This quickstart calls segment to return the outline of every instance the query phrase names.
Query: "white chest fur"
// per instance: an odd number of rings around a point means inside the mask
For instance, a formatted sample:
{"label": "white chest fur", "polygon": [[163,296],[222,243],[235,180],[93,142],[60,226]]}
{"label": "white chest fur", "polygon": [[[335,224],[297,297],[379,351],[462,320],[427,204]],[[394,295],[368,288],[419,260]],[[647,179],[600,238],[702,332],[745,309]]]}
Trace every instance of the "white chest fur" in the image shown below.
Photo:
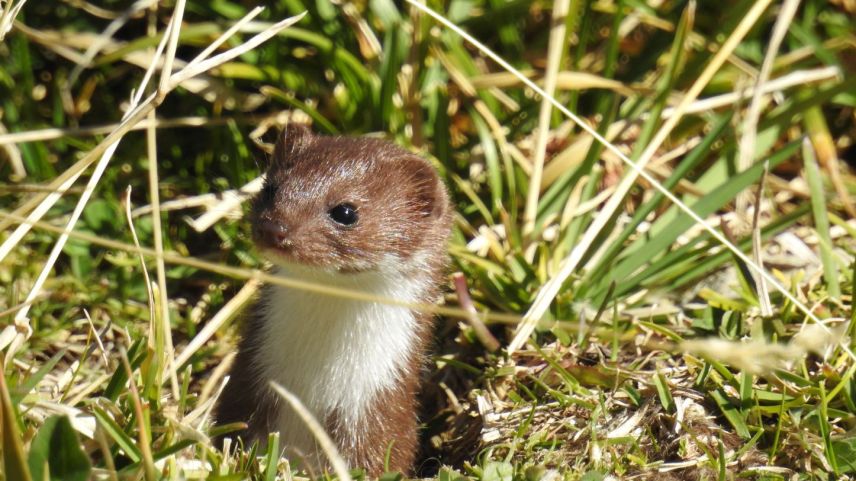
{"label": "white chest fur", "polygon": [[[381,390],[393,388],[407,365],[409,355],[413,347],[416,328],[413,312],[405,307],[347,299],[277,286],[272,288],[264,306],[264,332],[256,361],[267,379],[276,381],[298,396],[322,423],[333,412],[344,429],[354,426],[362,419],[376,394]],[[419,300],[425,288],[423,280],[379,273],[339,274],[314,273],[307,279],[305,273],[291,275],[282,268],[278,274],[361,291],[379,296],[411,302]],[[280,413],[278,425],[283,445],[298,448],[306,454],[315,453],[314,441],[299,419],[283,406]],[[359,432],[350,432],[350,437],[358,442]]]}

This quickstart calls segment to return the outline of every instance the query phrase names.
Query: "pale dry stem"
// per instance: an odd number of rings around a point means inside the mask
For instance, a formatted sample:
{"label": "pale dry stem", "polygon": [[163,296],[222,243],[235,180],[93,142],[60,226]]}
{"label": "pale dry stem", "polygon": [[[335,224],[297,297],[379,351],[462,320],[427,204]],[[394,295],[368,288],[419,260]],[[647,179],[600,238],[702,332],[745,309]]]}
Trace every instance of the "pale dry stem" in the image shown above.
{"label": "pale dry stem", "polygon": [[92,61],[101,50],[112,41],[112,36],[127,23],[130,19],[134,18],[137,14],[156,2],[156,0],[137,0],[129,8],[113,19],[108,25],[99,35],[96,41],[92,43],[83,55],[82,62],[77,63],[69,76],[68,85],[74,85],[84,69],[89,67]]}
{"label": "pale dry stem", "polygon": [[[757,125],[761,115],[763,95],[761,87],[768,81],[778,50],[799,5],[800,0],[784,0],[778,15],[767,47],[767,51],[755,81],[752,97],[747,114],[744,119],[741,131],[742,135],[740,139],[738,154],[738,171],[743,171],[751,167],[755,159],[755,148],[757,133]],[[736,210],[741,216],[745,216],[746,211],[751,202],[751,194],[745,190],[738,194],[736,201]]]}
{"label": "pale dry stem", "polygon": [[173,363],[174,368],[179,368],[184,364],[225,324],[236,316],[241,310],[255,295],[261,286],[261,282],[257,279],[250,279],[241,289],[234,297],[233,297],[216,313],[184,348],[180,354],[176,357]]}
{"label": "pale dry stem", "polygon": [[[711,111],[719,108],[728,107],[753,96],[758,92],[762,95],[769,95],[790,88],[826,81],[841,76],[841,70],[834,65],[820,68],[808,70],[798,70],[766,82],[756,87],[752,87],[738,91],[705,98],[694,102],[685,109],[684,114],[693,114]],[[670,107],[663,110],[662,117],[667,119],[677,114],[676,108]]]}
{"label": "pale dry stem", "polygon": [[332,466],[335,473],[340,481],[351,481],[350,474],[346,463],[329,435],[323,428],[319,422],[297,396],[275,382],[271,380],[270,385],[278,395],[284,399],[301,419],[313,435]]}
{"label": "pale dry stem", "polygon": [[568,14],[570,0],[556,0],[553,5],[551,22],[553,26],[550,33],[547,57],[547,65],[544,82],[544,92],[548,95],[542,96],[539,115],[536,140],[532,164],[533,168],[530,176],[528,192],[523,219],[523,237],[528,237],[534,229],[540,194],[541,181],[543,172],[553,107],[550,100],[555,94],[557,79],[563,53],[565,49],[566,25],[565,18]]}
{"label": "pale dry stem", "polygon": [[[73,136],[90,136],[108,134],[120,127],[121,123],[106,124],[82,127],[51,128],[9,133],[0,133],[0,146],[52,140]],[[224,125],[232,123],[245,124],[255,124],[268,119],[270,115],[238,115],[219,117],[191,116],[167,119],[156,119],[152,121],[147,118],[139,122],[127,131],[135,131],[144,130],[152,125],[158,129],[166,129],[180,127],[211,127]]]}
{"label": "pale dry stem", "polygon": [[[763,266],[763,253],[761,235],[760,217],[765,184],[769,171],[769,161],[766,161],[764,170],[757,189],[752,222],[752,245],[753,257],[755,261],[759,266]],[[773,315],[773,310],[769,295],[769,291],[766,280],[762,276],[757,275],[754,276],[757,287],[757,292],[762,316],[769,317]]]}
{"label": "pale dry stem", "polygon": [[[146,130],[146,143],[147,149],[149,196],[152,209],[151,216],[155,251],[160,255],[156,260],[157,290],[159,297],[157,304],[160,308],[159,318],[162,324],[162,332],[164,337],[167,371],[173,396],[178,399],[180,393],[178,380],[174,362],[175,353],[172,336],[172,331],[169,307],[169,297],[166,279],[166,269],[162,259],[163,247],[163,235],[161,218],[156,130],[153,123],[156,118],[156,109],[152,109],[149,113],[150,126]],[[149,34],[155,35],[156,10],[152,10],[150,15]],[[131,223],[130,212],[130,196],[128,202],[128,219]],[[180,25],[180,19],[172,25]],[[170,41],[174,38],[177,42],[177,37],[170,36]],[[174,56],[174,47],[169,52]],[[163,71],[164,76],[169,72]]]}
{"label": "pale dry stem", "polygon": [[5,0],[2,12],[0,12],[0,43],[4,40],[5,36],[12,28],[15,18],[26,2],[26,0],[18,0],[17,3],[12,0]]}

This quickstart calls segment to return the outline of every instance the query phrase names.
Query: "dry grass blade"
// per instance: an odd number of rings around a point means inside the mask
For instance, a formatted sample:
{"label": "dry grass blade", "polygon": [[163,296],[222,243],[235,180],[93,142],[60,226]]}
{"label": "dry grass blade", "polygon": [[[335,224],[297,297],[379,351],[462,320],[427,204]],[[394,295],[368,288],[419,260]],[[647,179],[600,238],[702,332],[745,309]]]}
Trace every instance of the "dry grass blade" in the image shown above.
{"label": "dry grass blade", "polygon": [[349,470],[347,465],[330,437],[324,430],[318,421],[296,396],[275,382],[271,381],[270,385],[278,395],[282,397],[298,415],[313,435],[330,462],[336,475],[340,481],[351,481]]}
{"label": "dry grass blade", "polygon": [[[150,336],[148,338],[150,345],[155,341],[155,334],[158,330],[156,324],[158,317],[156,310],[157,304],[153,287],[143,254],[139,251],[138,256],[145,283],[148,303],[149,319],[149,328]],[[126,188],[125,207],[125,214],[135,247],[140,250],[140,243],[134,225],[130,207],[131,203],[131,187]]]}
{"label": "dry grass blade", "polygon": [[160,96],[165,96],[171,89],[169,84],[173,69],[179,37],[180,29],[185,8],[186,0],[177,0],[176,4],[173,10],[173,16],[170,22],[170,30],[164,35],[163,40],[169,39],[167,45],[167,52],[162,65],[160,81],[157,89]]}
{"label": "dry grass blade", "polygon": [[138,253],[140,264],[147,289],[147,292],[149,308],[150,322],[153,322],[155,315],[153,308],[155,303],[151,289],[151,281],[145,261],[145,258],[142,252],[138,237],[134,226],[130,208],[131,202],[131,190],[130,186],[126,190],[125,204],[126,212],[126,219],[128,223],[134,245],[138,249]]}
{"label": "dry grass blade", "polygon": [[[240,194],[239,190],[227,190],[220,195],[212,193],[208,193],[161,202],[159,207],[161,212],[180,210],[203,207],[209,210],[219,203],[222,196],[231,196]],[[151,205],[145,205],[133,209],[132,214],[135,217],[150,214],[153,210]]]}
{"label": "dry grass blade", "polygon": [[27,0],[19,0],[17,3],[12,0],[6,0],[3,10],[0,14],[0,43],[4,40],[6,34],[11,30],[17,15],[23,7]]}
{"label": "dry grass blade", "polygon": [[170,80],[170,90],[188,79],[214,68],[245,53],[271,38],[286,28],[298,22],[305,16],[305,12],[303,13],[283,20],[274,24],[264,31],[258,34],[240,45],[233,48],[214,57],[189,65],[179,72],[174,75]]}
{"label": "dry grass blade", "polygon": [[[24,166],[22,157],[19,149],[14,145],[9,145],[0,143],[0,148],[5,152],[7,161],[9,162],[12,170],[10,177],[13,181],[19,181],[27,177],[27,172]],[[0,137],[8,134],[8,131],[4,125],[0,122]]]}
{"label": "dry grass blade", "polygon": [[122,14],[113,19],[107,27],[101,33],[96,41],[92,43],[83,55],[83,62],[76,65],[69,76],[68,85],[74,85],[84,69],[88,67],[97,54],[112,40],[112,36],[132,18],[145,9],[154,4],[156,0],[138,0]]}
{"label": "dry grass blade", "polygon": [[[84,315],[87,320],[90,330],[91,335],[95,340],[100,353],[100,356],[106,370],[109,366],[109,362],[107,358],[107,352],[101,338],[101,335],[96,328],[87,309],[83,309]],[[110,326],[105,326],[105,331]]]}
{"label": "dry grass blade", "polygon": [[455,290],[458,297],[458,301],[462,308],[470,314],[467,318],[467,320],[474,331],[476,336],[485,348],[490,352],[494,352],[500,349],[500,343],[490,332],[480,318],[469,294],[466,279],[462,273],[458,272],[453,275]]}
{"label": "dry grass blade", "polygon": [[[155,251],[159,256],[156,260],[157,290],[159,298],[157,304],[160,308],[159,318],[164,327],[160,331],[164,336],[165,344],[164,348],[168,366],[174,366],[174,349],[169,307],[169,298],[166,280],[166,269],[162,258],[163,248],[163,234],[161,218],[157,148],[157,137],[154,122],[156,118],[156,109],[152,109],[149,113],[150,126],[146,130],[146,138],[148,165],[148,180],[150,204],[152,208],[151,216]],[[177,375],[174,369],[169,369],[168,373],[174,398],[179,398],[179,387]],[[155,21],[150,21],[149,26],[149,35],[153,36],[156,34]],[[173,26],[181,24],[179,13],[183,13],[183,4],[180,10],[176,7],[178,20],[172,22]],[[170,44],[168,58],[174,57],[175,45]],[[178,36],[170,36],[170,41],[178,41]],[[129,219],[131,223],[130,208],[127,205]],[[168,71],[164,70],[161,75],[168,76]],[[176,33],[179,28],[172,28]],[[160,57],[155,53],[155,58]],[[157,318],[153,316],[153,320]]]}
{"label": "dry grass blade", "polygon": [[186,67],[189,67],[198,64],[206,59],[227,40],[232,37],[232,36],[264,10],[265,7],[257,6],[248,13],[224,32],[213,42],[189,62]]}
{"label": "dry grass blade", "polygon": [[[12,306],[4,310],[0,311],[0,318],[11,315],[16,312],[22,307],[28,303],[23,302]],[[6,346],[0,340],[0,351]],[[40,296],[35,299],[38,300],[41,296]]]}
{"label": "dry grass blade", "polygon": [[[753,257],[755,261],[759,266],[763,266],[763,256],[761,236],[760,216],[764,191],[764,187],[769,171],[769,162],[765,162],[765,168],[759,183],[757,190],[752,223],[752,241]],[[773,310],[766,281],[762,276],[754,275],[758,291],[758,297],[762,316],[769,317],[773,315]]]}
{"label": "dry grass blade", "polygon": [[570,0],[555,0],[553,7],[551,24],[553,25],[550,34],[547,59],[547,67],[545,75],[544,90],[548,95],[542,96],[539,114],[536,143],[534,149],[533,167],[529,182],[529,186],[523,220],[523,235],[528,237],[534,228],[541,188],[541,182],[545,159],[552,112],[552,104],[549,99],[556,93],[557,75],[560,67],[566,33],[566,23],[565,18],[568,14]]}
{"label": "dry grass blade", "polygon": [[[0,146],[58,139],[71,136],[87,136],[108,134],[118,128],[122,123],[107,124],[83,127],[51,128],[8,133],[0,133]],[[257,124],[270,116],[266,115],[256,115],[244,116],[238,115],[216,117],[192,116],[167,119],[156,119],[152,121],[147,118],[132,126],[128,131],[135,131],[147,129],[151,124],[160,129],[165,129],[179,127],[209,127],[225,125],[233,122],[241,124]]]}
{"label": "dry grass blade", "polygon": [[[736,92],[732,92],[695,101],[684,110],[684,114],[702,113],[720,108],[733,106],[734,104],[751,97],[759,90],[761,95],[766,95],[790,88],[826,81],[841,76],[841,70],[835,66],[829,66],[816,69],[797,71],[784,75],[758,86]],[[677,108],[670,107],[663,110],[662,117],[669,118],[677,114]]]}
{"label": "dry grass blade", "polygon": [[[569,71],[560,71],[555,74],[555,90],[561,90],[572,91],[592,89],[608,89],[625,96],[629,96],[641,92],[645,92],[649,90],[641,87],[631,87],[619,81],[587,72]],[[478,75],[470,79],[474,88],[499,88],[503,89],[512,88],[517,88],[524,85],[516,76],[508,72],[499,72]],[[535,71],[520,71],[529,78],[534,80],[539,85],[545,85],[545,80],[537,77]]]}
{"label": "dry grass blade", "polygon": [[184,349],[174,360],[172,366],[173,372],[189,360],[191,356],[209,340],[226,322],[234,317],[247,302],[251,300],[261,286],[261,282],[257,279],[250,279],[238,293],[231,299],[216,313],[187,345]]}
{"label": "dry grass blade", "polygon": [[[36,221],[42,218],[46,212],[50,209],[75,182],[83,170],[73,175],[57,186],[55,190],[45,195],[42,202],[38,203],[35,208],[26,218],[30,221]],[[30,228],[30,224],[21,224],[8,236],[0,246],[0,261],[4,260],[6,257],[27,233]]]}
{"label": "dry grass blade", "polygon": [[[754,161],[757,132],[757,125],[760,118],[762,106],[762,86],[766,83],[770,75],[778,50],[799,5],[800,0],[785,0],[780,10],[768,45],[766,54],[755,82],[751,102],[741,130],[743,135],[740,140],[738,155],[738,166],[740,172],[749,168]],[[737,212],[743,216],[751,202],[749,191],[744,191],[737,195]]]}
{"label": "dry grass blade", "polygon": [[205,231],[221,219],[235,211],[239,205],[252,195],[260,191],[263,185],[264,179],[263,175],[254,179],[237,190],[229,191],[223,193],[223,200],[209,208],[207,212],[188,222],[194,230],[198,232]]}
{"label": "dry grass blade", "polygon": [[144,474],[147,481],[154,481],[158,479],[156,472],[151,449],[151,434],[147,425],[146,420],[150,418],[144,414],[144,407],[134,380],[134,374],[129,362],[125,348],[120,345],[120,359],[128,377],[128,384],[136,416],[139,433],[139,448],[143,458],[143,462]]}

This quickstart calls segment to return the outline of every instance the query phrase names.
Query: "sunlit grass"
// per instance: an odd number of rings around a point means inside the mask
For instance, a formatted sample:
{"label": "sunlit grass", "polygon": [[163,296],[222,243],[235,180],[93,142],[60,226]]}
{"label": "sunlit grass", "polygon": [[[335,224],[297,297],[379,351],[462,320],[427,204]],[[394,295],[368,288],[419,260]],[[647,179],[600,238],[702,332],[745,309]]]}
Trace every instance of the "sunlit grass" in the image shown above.
{"label": "sunlit grass", "polygon": [[[790,20],[787,6],[773,2],[647,4],[604,2],[453,2],[427,4],[480,41],[610,143],[605,146],[467,41],[414,7],[385,2],[277,2],[248,24],[235,23],[251,11],[241,2],[190,2],[185,10],[172,71],[177,72],[232,26],[237,33],[211,54],[238,46],[274,23],[306,11],[306,16],[265,42],[194,79],[164,85],[156,68],[149,88],[138,87],[154,58],[178,3],[140,10],[114,0],[95,4],[27,2],[0,46],[0,318],[5,384],[0,385],[3,474],[12,481],[63,475],[68,479],[285,479],[332,474],[294,472],[300,459],[277,457],[275,437],[264,450],[247,446],[232,453],[212,448],[209,438],[236,428],[207,423],[232,358],[240,315],[262,282],[274,282],[249,240],[242,203],[257,187],[265,140],[288,119],[310,123],[318,133],[381,134],[432,159],[450,188],[458,215],[449,251],[453,261],[440,321],[423,399],[424,442],[417,474],[446,480],[659,479],[818,479],[856,475],[856,369],[852,349],[854,280],[853,159],[856,140],[856,28],[848,2],[803,1]],[[746,255],[738,257],[645,179],[639,180],[622,158],[646,165],[646,172]],[[32,289],[66,224],[74,228],[39,290]],[[127,102],[135,88],[142,102],[160,85],[163,92],[146,112],[134,112]],[[99,179],[89,170],[114,139],[122,140]],[[91,196],[76,219],[71,215],[91,178]],[[25,216],[42,218],[32,229],[13,235]],[[771,277],[759,276],[746,261],[765,265]],[[125,114],[149,128],[118,125]],[[762,300],[769,297],[772,315],[762,315]],[[297,282],[294,288],[326,289]]]}

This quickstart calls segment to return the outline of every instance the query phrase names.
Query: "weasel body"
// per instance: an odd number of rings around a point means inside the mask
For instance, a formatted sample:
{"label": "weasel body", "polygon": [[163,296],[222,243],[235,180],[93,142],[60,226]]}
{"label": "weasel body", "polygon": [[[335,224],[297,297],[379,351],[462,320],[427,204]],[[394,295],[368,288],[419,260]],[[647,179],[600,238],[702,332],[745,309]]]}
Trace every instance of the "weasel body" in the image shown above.
{"label": "weasel body", "polygon": [[[367,468],[370,477],[382,474],[388,453],[390,470],[409,472],[417,447],[415,396],[432,317],[405,307],[343,298],[277,286],[267,286],[247,323],[230,378],[215,414],[216,423],[246,422],[249,428],[239,435],[246,441],[265,441],[269,432],[279,431],[283,445],[317,468],[326,465],[313,437],[288,406],[269,389],[268,382],[273,380],[295,393],[326,428],[351,466]],[[451,221],[446,190],[428,161],[379,139],[317,136],[298,126],[285,129],[276,147],[264,188],[252,203],[253,240],[276,267],[276,274],[411,303],[431,303],[437,295],[439,278],[446,263],[445,246]]]}

